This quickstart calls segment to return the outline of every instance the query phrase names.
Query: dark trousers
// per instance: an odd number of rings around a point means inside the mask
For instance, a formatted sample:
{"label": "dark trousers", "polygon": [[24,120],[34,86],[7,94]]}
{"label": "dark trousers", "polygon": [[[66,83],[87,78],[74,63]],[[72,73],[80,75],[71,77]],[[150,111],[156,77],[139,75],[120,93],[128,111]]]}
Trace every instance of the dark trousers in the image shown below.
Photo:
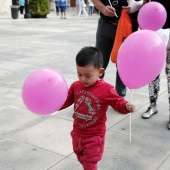
{"label": "dark trousers", "polygon": [[56,6],[56,13],[58,16],[59,12],[59,8],[60,7]]}
{"label": "dark trousers", "polygon": [[[112,50],[115,37],[116,33],[117,25],[113,24],[110,22],[106,22],[104,19],[100,18],[98,23],[98,27],[96,37],[96,46],[101,52],[103,56],[103,62],[104,62],[103,67],[106,71],[106,69],[110,60],[110,55]],[[120,96],[125,96],[126,94],[126,87],[121,80],[119,74],[117,70],[116,74],[116,78],[115,89]],[[105,76],[103,75],[101,78],[102,78]]]}
{"label": "dark trousers", "polygon": [[24,6],[20,6],[19,8],[20,12],[20,14],[23,14],[24,10]]}
{"label": "dark trousers", "polygon": [[[110,60],[110,55],[112,50],[115,37],[116,33],[117,25],[110,22],[107,22],[105,19],[101,18],[100,18],[98,23],[98,27],[96,37],[96,47],[102,52],[104,64],[103,63],[103,67],[106,71],[106,69]],[[118,71],[117,70],[116,75],[115,89],[118,94],[123,97],[126,95],[126,87],[123,83],[119,75]],[[133,32],[137,30],[138,26],[137,25],[137,21],[132,21],[132,30]],[[101,78],[102,78],[105,76],[103,75]]]}

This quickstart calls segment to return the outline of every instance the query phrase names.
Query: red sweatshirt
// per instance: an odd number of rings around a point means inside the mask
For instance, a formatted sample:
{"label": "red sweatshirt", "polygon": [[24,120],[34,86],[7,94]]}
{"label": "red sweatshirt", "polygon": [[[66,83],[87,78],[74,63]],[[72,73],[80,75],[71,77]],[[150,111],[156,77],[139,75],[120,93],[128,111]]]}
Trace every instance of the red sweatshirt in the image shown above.
{"label": "red sweatshirt", "polygon": [[61,110],[68,107],[74,103],[74,112],[73,117],[74,121],[73,126],[73,130],[80,136],[90,136],[97,135],[104,136],[106,131],[106,127],[105,123],[107,119],[106,114],[109,105],[116,111],[121,112],[119,113],[127,114],[128,112],[125,107],[125,104],[128,102],[118,95],[111,84],[106,83],[103,79],[100,79],[93,85],[89,87],[84,87],[84,86],[81,82],[77,81],[73,83],[69,89],[68,94],[67,100],[66,101],[60,110]]}

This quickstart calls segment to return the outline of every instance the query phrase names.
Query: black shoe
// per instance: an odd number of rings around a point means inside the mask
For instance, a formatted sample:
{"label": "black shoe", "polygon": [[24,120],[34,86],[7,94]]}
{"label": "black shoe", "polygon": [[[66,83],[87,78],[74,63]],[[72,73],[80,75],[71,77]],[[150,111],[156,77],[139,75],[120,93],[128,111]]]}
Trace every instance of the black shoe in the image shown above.
{"label": "black shoe", "polygon": [[142,114],[142,118],[147,119],[151,118],[152,116],[153,115],[157,113],[158,111],[156,104],[155,106],[149,106],[147,110],[147,111]]}
{"label": "black shoe", "polygon": [[167,127],[170,131],[170,119],[167,126]]}

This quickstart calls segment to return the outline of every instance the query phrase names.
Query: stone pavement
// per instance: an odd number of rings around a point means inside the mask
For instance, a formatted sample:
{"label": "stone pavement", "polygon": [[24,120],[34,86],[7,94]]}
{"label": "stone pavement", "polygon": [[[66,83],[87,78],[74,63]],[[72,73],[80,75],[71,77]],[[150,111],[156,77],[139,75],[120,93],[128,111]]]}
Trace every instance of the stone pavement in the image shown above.
{"label": "stone pavement", "polygon": [[[21,91],[23,83],[27,76],[36,69],[51,68],[58,70],[65,78],[69,86],[77,77],[75,67],[75,57],[77,53],[83,46],[95,46],[95,36],[98,18],[99,16],[95,15],[86,17],[77,17],[73,16],[73,11],[71,8],[67,13],[67,20],[62,20],[52,12],[49,14],[47,19],[25,19],[21,16],[15,20],[11,19],[11,16],[6,16],[0,17],[0,112],[0,170],[82,170],[81,166],[77,160],[72,150],[70,132],[72,128],[72,115],[73,111],[72,107],[62,111],[46,116],[40,116],[32,113],[24,106],[21,96]],[[163,69],[161,77],[161,87],[158,105],[159,113],[148,120],[142,120],[141,115],[149,105],[147,86],[136,90],[128,90],[126,98],[137,104],[137,111],[132,115],[132,129],[131,133],[132,137],[130,143],[130,119],[129,115],[122,115],[109,108],[108,113],[107,130],[105,150],[103,159],[99,164],[99,168],[103,170],[170,170],[170,132],[166,127],[168,120],[168,105],[166,79]],[[105,80],[113,84],[115,81],[115,65],[111,61],[107,70]]]}

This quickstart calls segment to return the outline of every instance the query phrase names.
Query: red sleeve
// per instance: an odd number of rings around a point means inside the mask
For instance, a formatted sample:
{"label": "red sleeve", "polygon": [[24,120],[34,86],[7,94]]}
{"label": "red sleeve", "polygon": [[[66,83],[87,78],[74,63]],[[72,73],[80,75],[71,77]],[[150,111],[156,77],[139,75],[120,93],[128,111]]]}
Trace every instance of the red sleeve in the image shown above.
{"label": "red sleeve", "polygon": [[116,91],[115,91],[113,86],[111,86],[108,90],[108,91],[105,96],[105,100],[107,104],[108,102],[108,106],[109,105],[116,111],[120,113],[125,114],[130,113],[126,110],[125,105],[127,102],[124,98],[118,95]]}
{"label": "red sleeve", "polygon": [[74,84],[72,84],[69,89],[68,91],[68,95],[66,100],[64,104],[63,105],[59,110],[62,110],[70,106],[74,103]]}

